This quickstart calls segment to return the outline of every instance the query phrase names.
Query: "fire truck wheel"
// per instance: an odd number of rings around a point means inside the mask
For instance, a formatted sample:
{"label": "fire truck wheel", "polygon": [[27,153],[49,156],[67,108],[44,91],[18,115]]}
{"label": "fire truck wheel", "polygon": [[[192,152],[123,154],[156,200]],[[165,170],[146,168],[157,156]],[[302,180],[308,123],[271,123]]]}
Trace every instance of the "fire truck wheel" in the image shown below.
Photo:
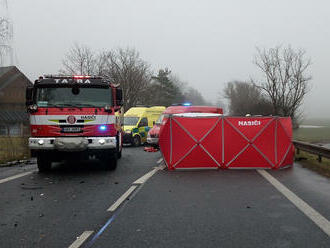
{"label": "fire truck wheel", "polygon": [[45,156],[40,155],[38,156],[37,157],[37,164],[39,172],[45,172],[50,171],[51,167],[51,161]]}
{"label": "fire truck wheel", "polygon": [[106,155],[103,161],[105,168],[105,169],[110,170],[115,170],[117,166],[117,157],[118,159],[117,153],[113,153],[109,155],[108,154]]}
{"label": "fire truck wheel", "polygon": [[133,146],[137,147],[141,146],[141,140],[139,136],[137,135],[135,135],[133,139]]}

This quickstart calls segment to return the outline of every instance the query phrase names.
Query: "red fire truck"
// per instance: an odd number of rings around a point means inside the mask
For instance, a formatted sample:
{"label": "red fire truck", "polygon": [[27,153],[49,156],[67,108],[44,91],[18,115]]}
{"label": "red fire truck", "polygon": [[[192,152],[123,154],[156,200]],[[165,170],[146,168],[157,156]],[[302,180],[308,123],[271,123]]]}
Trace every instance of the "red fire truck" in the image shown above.
{"label": "red fire truck", "polygon": [[37,158],[38,169],[41,172],[47,171],[51,169],[52,162],[70,159],[75,160],[80,159],[99,158],[107,169],[114,170],[117,165],[117,158],[121,158],[122,146],[122,134],[120,121],[122,101],[122,91],[119,87],[100,77],[84,76],[45,76],[36,80],[33,86],[26,89],[26,104],[30,117],[31,136],[29,139],[29,146],[32,156]]}

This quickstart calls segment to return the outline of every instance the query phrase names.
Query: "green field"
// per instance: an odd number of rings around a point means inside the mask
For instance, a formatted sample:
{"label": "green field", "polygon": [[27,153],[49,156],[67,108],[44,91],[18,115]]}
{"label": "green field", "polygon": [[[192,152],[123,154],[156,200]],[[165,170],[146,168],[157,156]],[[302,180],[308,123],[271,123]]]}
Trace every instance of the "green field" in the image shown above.
{"label": "green field", "polygon": [[300,124],[303,126],[321,126],[316,128],[314,127],[301,127],[293,131],[293,137],[295,140],[299,140],[314,143],[330,143],[330,119],[306,119]]}

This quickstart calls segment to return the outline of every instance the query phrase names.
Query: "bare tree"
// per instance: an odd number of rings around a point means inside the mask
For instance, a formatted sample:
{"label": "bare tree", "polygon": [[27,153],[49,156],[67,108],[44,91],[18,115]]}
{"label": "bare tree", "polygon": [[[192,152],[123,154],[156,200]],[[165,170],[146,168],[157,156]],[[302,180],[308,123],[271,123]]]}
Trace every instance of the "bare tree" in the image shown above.
{"label": "bare tree", "polygon": [[305,57],[305,51],[301,50],[294,50],[289,46],[285,48],[279,46],[266,50],[257,48],[257,54],[255,57],[255,63],[264,75],[265,79],[263,82],[257,84],[269,97],[273,105],[274,110],[274,114],[282,116],[290,116],[293,120],[293,122],[297,121],[298,113],[299,108],[303,102],[303,100],[309,89],[309,83],[312,77],[308,74],[308,70],[311,64],[311,60],[306,58]]}
{"label": "bare tree", "polygon": [[93,52],[89,47],[81,45],[75,43],[71,48],[69,52],[65,55],[65,57],[62,61],[63,67],[60,71],[61,74],[74,75],[94,75],[97,71],[96,66],[97,62],[97,58]]}
{"label": "bare tree", "polygon": [[150,84],[151,76],[149,65],[145,61],[140,58],[139,54],[136,50],[127,48],[128,49],[119,49],[112,51],[105,52],[100,55],[97,68],[100,75],[110,79],[114,84],[120,84],[123,90],[124,102],[124,109],[128,110],[127,109],[138,104],[144,104],[144,99],[147,92],[148,85]]}
{"label": "bare tree", "polygon": [[195,104],[205,104],[206,102],[198,91],[190,87],[171,74],[169,69],[159,70],[157,76],[152,76],[149,64],[142,59],[136,50],[128,48],[124,49],[106,50],[96,54],[88,47],[75,44],[66,55],[63,61],[63,67],[60,71],[61,74],[97,75],[108,79],[115,84],[120,84],[123,90],[124,106],[125,110],[137,105],[163,105],[167,106],[173,103],[179,103],[184,101],[185,99],[191,101]]}
{"label": "bare tree", "polygon": [[209,105],[200,92],[196,89],[192,87],[187,87],[186,91],[184,93],[184,100],[193,104],[194,105]]}
{"label": "bare tree", "polygon": [[219,91],[217,94],[217,96],[216,103],[215,103],[217,107],[219,107],[223,109],[223,113],[226,113],[227,111],[227,107],[224,101],[225,101],[226,95],[225,97],[222,91]]}
{"label": "bare tree", "polygon": [[229,111],[231,115],[236,115],[243,116],[247,114],[258,115],[268,115],[272,114],[273,110],[271,102],[266,99],[262,94],[260,89],[253,84],[246,82],[235,81],[233,82],[229,82],[226,86],[224,92],[224,97],[228,99],[229,103]]}
{"label": "bare tree", "polygon": [[141,59],[139,54],[136,50],[127,48],[128,49],[105,50],[100,53],[95,53],[88,47],[77,44],[74,44],[73,46],[62,61],[63,67],[60,71],[61,74],[67,74],[72,75],[76,74],[85,75],[94,75],[101,76],[110,80],[115,84],[120,84],[123,90],[124,102],[124,108],[127,109],[138,104],[144,104],[144,98],[147,93],[147,89],[151,79],[151,74],[149,70],[149,66],[145,61]]}

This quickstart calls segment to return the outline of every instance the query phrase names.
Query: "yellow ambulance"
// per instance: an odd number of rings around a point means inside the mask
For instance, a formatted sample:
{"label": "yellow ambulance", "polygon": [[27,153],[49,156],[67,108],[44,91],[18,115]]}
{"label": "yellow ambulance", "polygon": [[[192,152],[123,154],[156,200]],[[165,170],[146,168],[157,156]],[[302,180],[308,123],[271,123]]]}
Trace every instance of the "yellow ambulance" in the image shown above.
{"label": "yellow ambulance", "polygon": [[151,129],[155,122],[166,108],[163,106],[154,106],[150,107],[133,107],[128,110],[124,115],[124,124],[123,131],[124,129],[123,143],[128,143],[134,146],[139,146],[142,144],[146,143],[148,131]]}

